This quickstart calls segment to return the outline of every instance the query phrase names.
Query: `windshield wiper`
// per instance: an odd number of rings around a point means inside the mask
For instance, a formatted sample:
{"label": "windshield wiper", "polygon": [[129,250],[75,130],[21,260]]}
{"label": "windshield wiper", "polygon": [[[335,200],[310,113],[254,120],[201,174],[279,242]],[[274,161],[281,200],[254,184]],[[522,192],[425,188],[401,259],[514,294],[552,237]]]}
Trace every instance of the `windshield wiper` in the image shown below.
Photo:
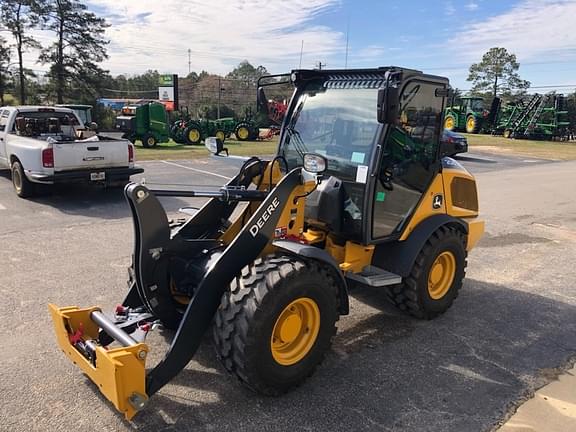
{"label": "windshield wiper", "polygon": [[293,143],[294,148],[301,157],[303,157],[305,153],[308,153],[308,150],[302,139],[299,131],[295,129],[292,125],[285,127],[286,132],[288,133],[289,139],[288,144]]}

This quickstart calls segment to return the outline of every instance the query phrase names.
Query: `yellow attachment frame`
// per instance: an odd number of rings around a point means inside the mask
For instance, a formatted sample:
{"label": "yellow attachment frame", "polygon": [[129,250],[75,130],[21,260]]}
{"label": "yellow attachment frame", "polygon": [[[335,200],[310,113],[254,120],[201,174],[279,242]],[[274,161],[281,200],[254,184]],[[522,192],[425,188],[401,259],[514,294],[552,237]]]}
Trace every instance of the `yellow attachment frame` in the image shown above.
{"label": "yellow attachment frame", "polygon": [[142,408],[147,400],[145,379],[146,375],[145,362],[148,351],[148,345],[141,343],[128,347],[122,347],[107,349],[101,346],[96,346],[96,367],[70,343],[70,335],[83,327],[83,340],[97,340],[99,328],[91,319],[91,312],[101,310],[96,307],[82,309],[77,307],[60,307],[49,303],[49,310],[51,314],[59,346],[67,357],[75,364],[94,382],[105,397],[129,420]]}

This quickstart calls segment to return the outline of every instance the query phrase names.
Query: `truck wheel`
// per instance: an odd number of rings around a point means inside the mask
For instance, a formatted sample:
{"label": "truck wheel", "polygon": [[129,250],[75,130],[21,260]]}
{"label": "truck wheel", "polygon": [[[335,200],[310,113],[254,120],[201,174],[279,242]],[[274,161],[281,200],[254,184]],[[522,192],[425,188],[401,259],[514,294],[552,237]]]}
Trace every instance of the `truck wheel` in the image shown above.
{"label": "truck wheel", "polygon": [[239,141],[247,141],[250,137],[251,133],[249,128],[247,124],[241,123],[236,127],[235,132],[236,139]]}
{"label": "truck wheel", "polygon": [[142,139],[142,141],[143,147],[147,148],[154,147],[157,145],[157,140],[155,136],[151,134],[146,134]]}
{"label": "truck wheel", "polygon": [[192,127],[187,128],[185,132],[185,139],[186,143],[192,145],[196,145],[200,143],[201,141],[201,130],[195,126],[190,126]]}
{"label": "truck wheel", "polygon": [[390,289],[387,293],[394,304],[401,310],[415,317],[422,319],[432,319],[442,314],[448,310],[457,296],[462,284],[465,274],[466,261],[467,255],[465,247],[465,236],[455,228],[440,227],[428,240],[417,257],[410,273],[401,284]]}
{"label": "truck wheel", "polygon": [[213,334],[214,345],[219,359],[227,370],[253,391],[267,395],[278,395],[286,392],[297,386],[313,373],[318,364],[322,361],[336,331],[335,323],[338,319],[338,289],[330,271],[315,262],[282,255],[272,255],[258,260],[243,269],[242,273],[232,282],[229,289],[223,296],[220,307],[214,319]]}
{"label": "truck wheel", "polygon": [[11,164],[11,176],[13,185],[17,195],[22,198],[26,198],[32,196],[34,193],[35,188],[33,183],[28,180],[24,172],[23,168],[21,164],[17,159]]}
{"label": "truck wheel", "polygon": [[473,116],[471,115],[467,118],[466,123],[466,132],[472,134],[478,133],[479,129],[480,129],[478,120]]}
{"label": "truck wheel", "polygon": [[455,118],[451,115],[449,115],[445,117],[444,123],[444,127],[446,130],[453,131],[456,127],[456,122]]}

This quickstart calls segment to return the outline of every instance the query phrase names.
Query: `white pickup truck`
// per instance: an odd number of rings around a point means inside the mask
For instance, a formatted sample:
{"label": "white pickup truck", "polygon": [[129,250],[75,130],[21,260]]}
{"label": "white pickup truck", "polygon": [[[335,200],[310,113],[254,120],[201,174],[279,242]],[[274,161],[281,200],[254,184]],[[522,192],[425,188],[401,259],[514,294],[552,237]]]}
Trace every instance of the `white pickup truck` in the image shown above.
{"label": "white pickup truck", "polygon": [[143,172],[143,168],[134,167],[134,145],[127,140],[101,136],[87,129],[71,109],[60,107],[36,106],[0,107],[0,169],[10,169],[15,190],[19,197],[28,197],[34,193],[36,184],[48,184],[72,182],[104,183],[109,185],[127,183],[131,175]]}

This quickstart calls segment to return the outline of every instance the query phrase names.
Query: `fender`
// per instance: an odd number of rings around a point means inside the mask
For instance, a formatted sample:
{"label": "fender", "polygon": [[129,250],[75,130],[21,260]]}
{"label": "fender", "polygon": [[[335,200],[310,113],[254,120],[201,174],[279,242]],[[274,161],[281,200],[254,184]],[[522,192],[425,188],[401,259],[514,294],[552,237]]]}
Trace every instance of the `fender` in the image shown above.
{"label": "fender", "polygon": [[465,234],[468,234],[468,227],[466,223],[457,218],[444,214],[440,214],[429,217],[419,224],[405,241],[397,241],[378,244],[375,249],[373,260],[373,264],[406,278],[410,273],[418,254],[432,234],[439,228],[446,225],[454,226]]}
{"label": "fender", "polygon": [[313,246],[286,240],[277,240],[272,243],[275,247],[294,255],[316,260],[328,265],[333,269],[338,283],[339,303],[339,313],[342,315],[349,315],[349,303],[347,285],[346,281],[340,269],[338,264],[330,254],[324,250]]}

